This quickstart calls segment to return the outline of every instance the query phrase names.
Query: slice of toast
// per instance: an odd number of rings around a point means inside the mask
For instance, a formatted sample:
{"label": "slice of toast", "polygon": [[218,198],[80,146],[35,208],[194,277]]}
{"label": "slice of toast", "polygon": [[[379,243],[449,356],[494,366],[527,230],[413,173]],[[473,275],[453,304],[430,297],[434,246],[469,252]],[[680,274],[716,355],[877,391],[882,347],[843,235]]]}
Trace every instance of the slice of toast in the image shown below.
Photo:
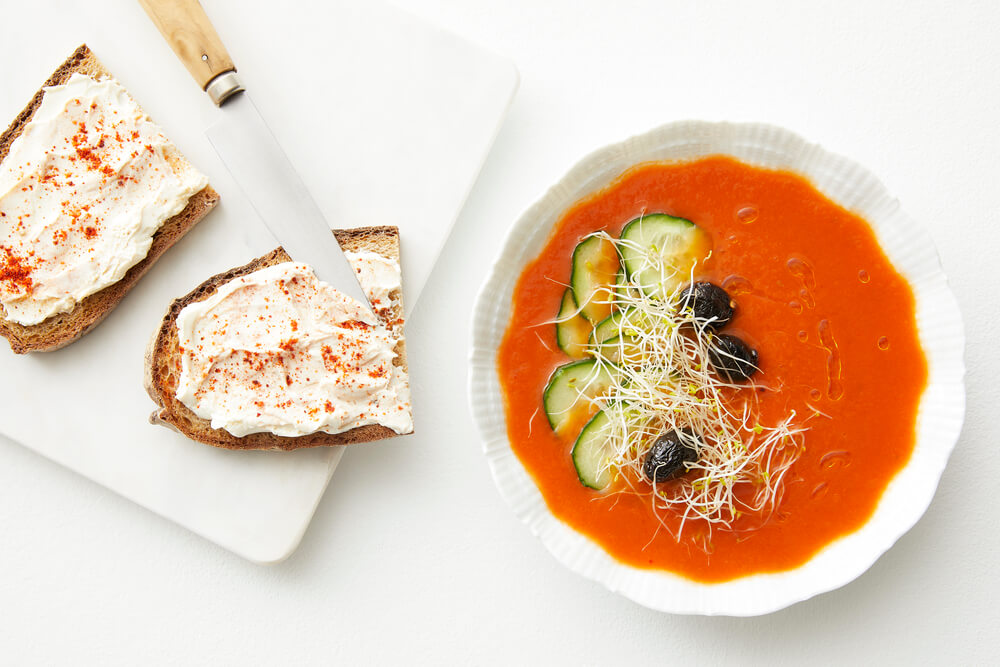
{"label": "slice of toast", "polygon": [[[18,354],[30,352],[56,350],[76,340],[92,329],[109,314],[131,288],[161,255],[207,214],[219,202],[219,196],[209,185],[190,198],[186,206],[181,212],[165,221],[155,235],[146,257],[130,269],[121,280],[81,300],[72,310],[54,315],[37,324],[24,325],[0,317],[0,334],[8,339],[13,351]],[[20,135],[41,104],[45,87],[65,84],[75,72],[97,78],[112,77],[86,45],[82,45],[55,71],[20,114],[0,137],[0,162],[6,157],[14,140]]]}
{"label": "slice of toast", "polygon": [[[188,294],[174,301],[168,309],[159,329],[151,340],[146,353],[145,386],[150,396],[159,407],[151,416],[150,422],[165,425],[196,441],[222,448],[248,450],[268,449],[285,451],[308,447],[356,444],[400,435],[386,426],[366,424],[338,434],[319,432],[296,437],[279,436],[269,433],[256,433],[238,437],[223,429],[212,429],[209,420],[200,418],[176,397],[181,359],[176,323],[179,313],[189,304],[207,299],[222,285],[236,278],[266,267],[289,261],[289,257],[281,247],[245,265],[211,277]],[[398,262],[400,258],[398,228],[385,226],[333,231],[343,250],[352,252],[371,251]],[[399,289],[389,294],[390,303],[387,308],[377,309],[376,314],[396,340],[394,365],[407,369],[403,324],[402,294]]]}

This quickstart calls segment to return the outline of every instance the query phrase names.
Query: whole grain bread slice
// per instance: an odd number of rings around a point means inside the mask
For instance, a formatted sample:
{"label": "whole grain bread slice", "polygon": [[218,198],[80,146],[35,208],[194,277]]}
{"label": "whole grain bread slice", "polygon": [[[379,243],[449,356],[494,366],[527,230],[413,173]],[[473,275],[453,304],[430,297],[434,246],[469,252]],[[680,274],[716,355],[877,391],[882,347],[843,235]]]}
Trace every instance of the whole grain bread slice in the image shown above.
{"label": "whole grain bread slice", "polygon": [[[151,246],[145,258],[131,268],[121,280],[81,300],[72,310],[54,315],[35,325],[23,325],[0,317],[0,334],[8,339],[12,349],[16,354],[56,350],[78,339],[92,329],[109,314],[131,288],[160,256],[206,215],[219,202],[219,196],[209,185],[190,198],[186,206],[180,213],[165,221],[153,238]],[[82,45],[53,73],[24,109],[0,137],[0,162],[6,157],[14,140],[20,135],[41,104],[45,87],[65,84],[74,73],[84,74],[98,79],[112,76],[86,45]]]}
{"label": "whole grain bread slice", "polygon": [[[220,448],[246,450],[290,450],[319,446],[356,444],[400,435],[386,426],[366,424],[338,434],[319,432],[296,437],[279,436],[268,433],[256,433],[238,437],[222,429],[212,429],[209,420],[200,418],[175,397],[180,372],[181,356],[176,325],[178,314],[189,304],[207,299],[222,285],[236,278],[266,267],[289,261],[289,257],[281,247],[245,265],[211,277],[189,293],[172,303],[147,348],[145,382],[147,392],[159,408],[149,417],[152,423],[165,425],[194,440]],[[343,250],[352,252],[371,251],[398,262],[400,258],[398,228],[389,226],[334,230],[335,235]],[[396,340],[394,364],[406,371],[407,365],[403,327],[403,307],[401,290],[394,290],[389,296],[390,303],[383,308],[376,308],[376,314]]]}

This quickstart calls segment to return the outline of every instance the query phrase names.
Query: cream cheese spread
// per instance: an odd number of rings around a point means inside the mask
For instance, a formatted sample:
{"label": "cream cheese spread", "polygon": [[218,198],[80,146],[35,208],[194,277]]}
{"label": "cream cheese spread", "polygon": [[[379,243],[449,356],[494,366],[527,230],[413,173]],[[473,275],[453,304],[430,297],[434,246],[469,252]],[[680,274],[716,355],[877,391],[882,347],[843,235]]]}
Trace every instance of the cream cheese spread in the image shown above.
{"label": "cream cheese spread", "polygon": [[401,273],[399,263],[391,259],[374,252],[357,252],[345,251],[345,256],[358,274],[358,281],[362,285],[371,305],[376,312],[384,311],[392,307],[391,292],[401,289]]}
{"label": "cream cheese spread", "polygon": [[45,88],[42,102],[0,165],[0,303],[7,319],[26,325],[36,324],[60,312],[70,311],[81,299],[121,280],[129,269],[147,256],[153,237],[164,221],[182,211],[191,196],[207,186],[207,178],[192,168],[118,83],[110,79],[100,81],[75,72],[66,84]]}
{"label": "cream cheese spread", "polygon": [[[368,424],[380,424],[402,434],[412,431],[409,383],[404,369],[394,364],[396,338],[361,304],[317,279],[308,265],[287,262],[258,270],[221,285],[210,298],[189,304],[179,313],[176,323],[181,353],[181,372],[175,397],[200,417],[238,437],[261,431],[283,436],[299,436],[317,432],[337,433]],[[398,264],[373,253],[350,255],[370,299],[385,298],[394,289],[399,289]]]}

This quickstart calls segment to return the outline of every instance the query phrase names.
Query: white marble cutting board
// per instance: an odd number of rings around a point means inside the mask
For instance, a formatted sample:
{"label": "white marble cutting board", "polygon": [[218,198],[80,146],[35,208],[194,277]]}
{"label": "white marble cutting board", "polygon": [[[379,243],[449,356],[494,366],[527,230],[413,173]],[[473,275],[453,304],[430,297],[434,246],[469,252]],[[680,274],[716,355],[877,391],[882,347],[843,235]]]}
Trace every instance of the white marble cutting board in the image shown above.
{"label": "white marble cutting board", "polygon": [[[325,448],[290,453],[231,452],[203,446],[147,421],[153,405],[141,386],[144,347],[169,303],[211,275],[246,262],[276,247],[202,134],[218,112],[195,85],[135,1],[93,0],[86,3],[35,2],[21,8],[34,17],[0,38],[0,126],[12,120],[54,68],[85,41],[222,195],[222,204],[159,261],[104,323],[77,343],[54,353],[20,356],[0,348],[0,433],[243,556],[258,562],[278,562],[295,550],[344,450]],[[392,8],[369,2],[287,3],[203,0],[203,6],[226,44],[249,90],[333,227],[394,224],[401,229],[405,302],[411,311],[494,138],[517,85],[517,72],[509,62]]]}

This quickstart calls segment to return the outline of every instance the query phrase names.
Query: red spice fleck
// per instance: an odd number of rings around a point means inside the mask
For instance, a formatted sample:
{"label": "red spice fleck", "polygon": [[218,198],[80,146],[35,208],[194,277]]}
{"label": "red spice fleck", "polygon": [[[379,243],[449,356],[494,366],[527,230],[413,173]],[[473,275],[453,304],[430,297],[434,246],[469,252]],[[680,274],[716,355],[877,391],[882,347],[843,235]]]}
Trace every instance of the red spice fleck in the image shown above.
{"label": "red spice fleck", "polygon": [[325,344],[321,349],[321,354],[324,361],[324,364],[327,369],[333,371],[337,370],[340,363],[340,357],[334,353],[331,347]]}
{"label": "red spice fleck", "polygon": [[293,331],[294,332],[298,330],[298,322],[295,320],[291,320],[290,324],[292,332]]}
{"label": "red spice fleck", "polygon": [[371,325],[361,321],[345,321],[340,325],[344,328],[352,330],[360,330],[364,331],[370,329]]}
{"label": "red spice fleck", "polygon": [[329,399],[325,401],[325,406],[324,406],[327,413],[331,413],[334,412],[334,407]]}
{"label": "red spice fleck", "polygon": [[97,234],[97,229],[91,226],[84,227],[84,234],[87,239],[93,239]]}
{"label": "red spice fleck", "polygon": [[19,257],[9,248],[5,246],[0,246],[4,256],[0,258],[0,281],[8,282],[14,288],[19,288],[25,292],[29,292],[34,284],[31,275],[32,269],[27,263],[24,258]]}
{"label": "red spice fleck", "polygon": [[281,342],[280,347],[284,350],[289,352],[293,350],[294,346],[298,341],[298,338],[290,338]]}
{"label": "red spice fleck", "polygon": [[41,177],[40,181],[44,183],[49,183],[54,181],[59,171],[58,167],[50,166]]}
{"label": "red spice fleck", "polygon": [[90,147],[84,146],[76,146],[76,153],[79,158],[89,163],[89,168],[93,170],[98,170],[101,166],[101,159]]}

